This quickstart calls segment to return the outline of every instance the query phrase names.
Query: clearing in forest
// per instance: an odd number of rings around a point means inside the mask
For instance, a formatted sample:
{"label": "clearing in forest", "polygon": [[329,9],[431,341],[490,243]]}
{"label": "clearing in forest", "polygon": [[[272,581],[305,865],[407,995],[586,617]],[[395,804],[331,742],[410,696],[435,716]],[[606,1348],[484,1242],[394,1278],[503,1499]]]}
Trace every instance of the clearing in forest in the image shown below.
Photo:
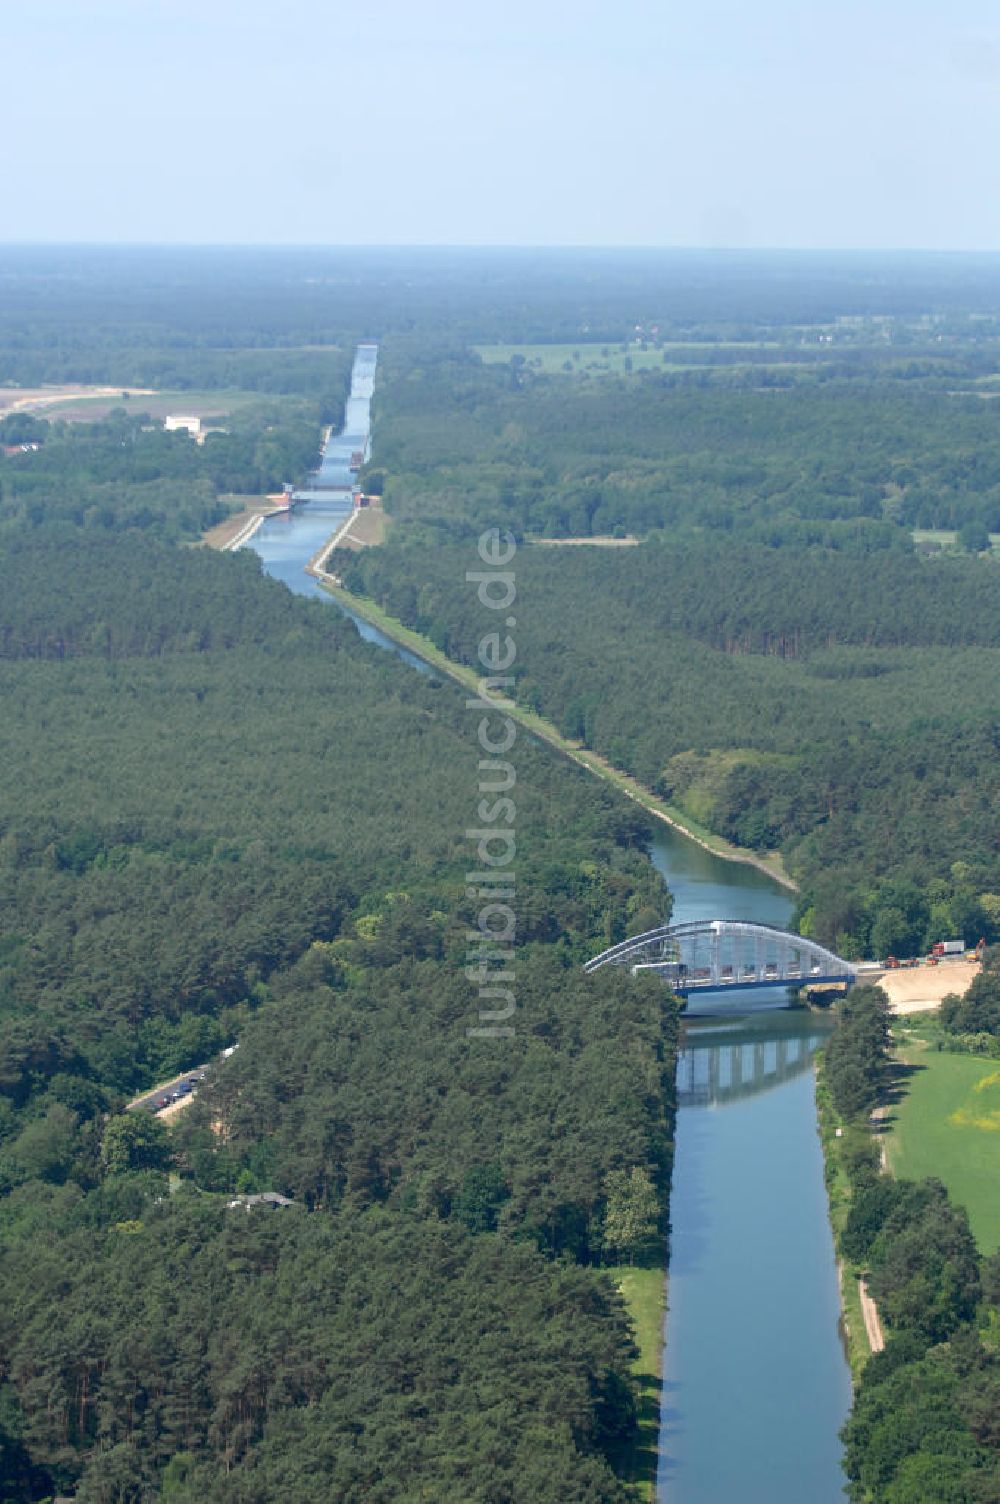
{"label": "clearing in forest", "polygon": [[[700,345],[614,343],[601,345],[581,342],[572,344],[517,344],[479,345],[474,347],[485,364],[508,363],[516,356],[535,371],[551,374],[605,375],[644,370],[675,371],[689,370],[726,372],[752,365],[756,369],[778,369],[793,365],[800,370],[811,369],[811,363],[799,361],[792,362],[781,360],[780,350],[767,342]],[[746,362],[714,362],[711,357],[725,350],[741,350],[746,356]],[[752,359],[751,352],[762,350],[773,353],[777,358],[761,361]]]}
{"label": "clearing in forest", "polygon": [[[0,419],[14,412],[30,412],[40,416],[64,416],[66,407],[79,405],[104,404],[105,410],[122,405],[123,392],[121,388],[68,383],[35,387],[0,387]],[[135,397],[147,398],[154,395],[149,389],[135,389],[129,395],[129,400]]]}
{"label": "clearing in forest", "polygon": [[[226,390],[196,391],[161,391],[109,388],[66,388],[27,393],[10,393],[20,398],[14,405],[18,410],[34,412],[37,416],[66,421],[94,422],[103,419],[112,411],[122,409],[131,414],[145,414],[154,419],[164,419],[172,414],[197,417],[203,421],[228,417],[237,410],[275,400],[266,393]],[[0,394],[0,403],[9,393],[5,391]]]}
{"label": "clearing in forest", "polygon": [[917,1179],[933,1175],[944,1183],[953,1201],[967,1210],[973,1232],[981,1250],[988,1255],[1000,1247],[1000,1199],[996,1193],[1000,1178],[1000,1060],[935,1051],[922,1042],[905,1045],[900,1052],[903,1063],[913,1067],[903,1098],[891,1116],[886,1143],[889,1167],[900,1177]]}

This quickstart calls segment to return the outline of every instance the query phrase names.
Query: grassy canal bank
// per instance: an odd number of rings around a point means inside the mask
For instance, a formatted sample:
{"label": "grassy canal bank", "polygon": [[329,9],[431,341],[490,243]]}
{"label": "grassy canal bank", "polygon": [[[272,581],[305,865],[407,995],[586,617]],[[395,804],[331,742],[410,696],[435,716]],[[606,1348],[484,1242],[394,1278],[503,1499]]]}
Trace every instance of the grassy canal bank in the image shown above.
{"label": "grassy canal bank", "polygon": [[638,1384],[638,1432],[630,1448],[619,1458],[619,1471],[626,1481],[639,1486],[641,1497],[653,1504],[656,1486],[662,1377],[663,1335],[667,1290],[667,1272],[665,1266],[641,1267],[623,1265],[609,1267],[606,1272],[621,1292],[634,1327],[638,1355],[631,1367]]}
{"label": "grassy canal bank", "polygon": [[865,1325],[859,1282],[863,1272],[840,1255],[840,1241],[849,1213],[852,1196],[852,1188],[845,1162],[845,1150],[850,1142],[847,1129],[837,1113],[823,1077],[823,1061],[820,1055],[816,1068],[817,1079],[816,1088],[817,1121],[824,1161],[824,1173],[831,1225],[837,1254],[842,1318],[842,1334],[852,1378],[855,1385],[872,1351]]}
{"label": "grassy canal bank", "polygon": [[[795,890],[796,884],[785,869],[780,854],[774,853],[763,856],[732,844],[694,821],[685,813],[665,802],[627,773],[613,766],[607,759],[575,740],[563,736],[551,722],[516,703],[498,700],[510,717],[539,739],[610,784],[654,815],[721,859],[753,866],[787,888]],[[384,635],[471,691],[477,692],[479,680],[475,670],[452,660],[423,635],[409,628],[371,601],[346,590],[330,575],[317,570],[315,575],[330,594],[352,612],[380,630]]]}

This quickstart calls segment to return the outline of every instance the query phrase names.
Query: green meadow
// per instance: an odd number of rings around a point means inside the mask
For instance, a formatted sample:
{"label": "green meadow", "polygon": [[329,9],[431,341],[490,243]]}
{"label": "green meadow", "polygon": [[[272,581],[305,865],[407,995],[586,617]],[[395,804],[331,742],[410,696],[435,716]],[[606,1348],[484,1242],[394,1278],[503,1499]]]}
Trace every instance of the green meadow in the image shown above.
{"label": "green meadow", "polygon": [[937,1177],[945,1184],[954,1203],[966,1207],[974,1235],[982,1251],[988,1254],[1000,1247],[1000,1061],[976,1056],[938,1052],[918,1042],[902,1048],[903,1062],[914,1067],[901,1102],[892,1117],[887,1143],[889,1166],[896,1175],[908,1178]]}

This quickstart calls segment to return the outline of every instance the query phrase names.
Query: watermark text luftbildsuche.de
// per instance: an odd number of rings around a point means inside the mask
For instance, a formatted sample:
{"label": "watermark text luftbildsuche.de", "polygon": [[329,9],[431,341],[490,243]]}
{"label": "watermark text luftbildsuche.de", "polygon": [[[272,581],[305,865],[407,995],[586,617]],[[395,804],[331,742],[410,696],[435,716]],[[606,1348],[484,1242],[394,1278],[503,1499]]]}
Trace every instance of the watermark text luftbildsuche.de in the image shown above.
{"label": "watermark text luftbildsuche.de", "polygon": [[517,548],[511,533],[492,527],[479,536],[477,551],[482,567],[466,572],[466,582],[476,586],[478,602],[493,616],[484,620],[489,626],[478,643],[477,660],[481,669],[477,697],[466,702],[467,709],[477,713],[477,824],[464,833],[475,849],[476,869],[466,874],[466,897],[478,903],[474,927],[467,929],[466,975],[479,989],[478,1025],[467,1028],[470,1037],[507,1038],[514,1036],[516,911],[515,767],[510,755],[516,741],[517,725],[507,711],[513,698],[516,618],[511,612],[516,600],[515,571],[510,567]]}

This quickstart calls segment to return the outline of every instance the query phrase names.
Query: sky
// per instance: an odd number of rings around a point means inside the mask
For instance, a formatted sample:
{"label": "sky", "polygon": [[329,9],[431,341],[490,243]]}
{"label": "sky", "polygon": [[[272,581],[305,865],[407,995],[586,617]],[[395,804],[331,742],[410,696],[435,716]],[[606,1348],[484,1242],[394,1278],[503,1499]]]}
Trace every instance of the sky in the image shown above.
{"label": "sky", "polygon": [[1000,250],[1000,10],[994,0],[577,0],[506,0],[488,5],[462,0],[65,0],[6,0],[0,6],[3,58],[0,115],[4,154],[0,241],[306,244],[590,245]]}

